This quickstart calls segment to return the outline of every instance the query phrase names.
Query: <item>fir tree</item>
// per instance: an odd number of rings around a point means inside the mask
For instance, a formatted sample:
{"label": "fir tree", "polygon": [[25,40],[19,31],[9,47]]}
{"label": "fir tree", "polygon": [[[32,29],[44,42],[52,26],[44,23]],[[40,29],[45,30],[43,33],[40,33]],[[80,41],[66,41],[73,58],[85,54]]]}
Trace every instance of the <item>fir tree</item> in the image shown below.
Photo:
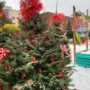
{"label": "fir tree", "polygon": [[[64,88],[68,90],[68,88],[70,80],[71,71],[71,67],[67,66],[70,62],[70,54],[68,46],[68,42],[62,29],[61,31],[59,27],[52,27],[49,31],[49,32],[42,34],[40,37],[36,38],[35,36],[31,36],[27,34],[24,32],[26,34],[22,34],[22,31],[20,35],[13,36],[13,34],[10,34],[10,39],[8,36],[6,44],[3,47],[10,51],[8,55],[1,60],[0,69],[0,82],[5,90],[8,90],[14,86],[20,85],[18,86],[22,87],[21,90],[27,90],[26,88],[30,88],[28,90],[63,90]],[[24,39],[25,36],[23,35],[26,35],[26,39]]]}
{"label": "fir tree", "polygon": [[[34,18],[33,18],[28,22],[23,22],[23,20],[21,19],[19,19],[19,25],[21,29],[21,30],[25,30],[33,32],[36,34],[41,33],[43,31],[47,30],[47,25],[48,27],[46,18],[43,18],[38,12]],[[43,29],[43,27],[44,27],[44,28]]]}
{"label": "fir tree", "polygon": [[[68,40],[67,40],[65,32],[59,26],[61,22],[64,18],[64,15],[62,14],[56,14],[54,18],[55,22],[52,26],[52,27],[47,30],[47,31],[40,33],[42,32],[38,32],[38,34],[35,34],[35,32],[39,29],[37,28],[36,27],[36,31],[32,32],[31,31],[29,32],[26,30],[19,32],[8,32],[8,37],[5,38],[6,42],[0,50],[1,53],[0,58],[0,85],[3,90],[13,90],[16,88],[22,90],[69,90],[69,85],[71,80],[70,77],[72,73],[72,68],[67,64],[70,64],[70,52],[68,44]],[[33,17],[32,21],[34,19]],[[34,27],[35,26],[31,27],[34,28]],[[37,1],[39,0],[34,0]],[[40,31],[42,30],[41,28]],[[28,0],[24,0],[26,1]],[[57,21],[58,19],[58,23]],[[43,26],[42,28],[44,28]],[[2,46],[1,44],[0,46]],[[33,0],[32,1],[33,3]]]}
{"label": "fir tree", "polygon": [[67,29],[67,36],[69,39],[73,38],[73,34],[71,22],[69,21],[68,20],[66,31]]}

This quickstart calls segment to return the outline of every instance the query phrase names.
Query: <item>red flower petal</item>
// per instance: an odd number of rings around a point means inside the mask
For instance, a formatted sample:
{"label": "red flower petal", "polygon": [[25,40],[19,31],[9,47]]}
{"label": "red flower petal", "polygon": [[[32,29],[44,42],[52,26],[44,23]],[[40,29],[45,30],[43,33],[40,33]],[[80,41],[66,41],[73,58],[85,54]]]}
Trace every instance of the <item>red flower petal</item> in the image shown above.
{"label": "red flower petal", "polygon": [[47,35],[44,39],[44,40],[49,41],[50,39]]}
{"label": "red flower petal", "polygon": [[63,75],[63,73],[61,71],[58,75],[59,78],[60,76],[60,79]]}
{"label": "red flower petal", "polygon": [[39,0],[28,0],[27,4],[24,0],[21,0],[20,5],[20,9],[23,21],[26,22],[27,22],[35,16],[37,12],[41,10],[42,8],[42,2],[41,4]]}
{"label": "red flower petal", "polygon": [[28,38],[29,41],[34,40],[35,40],[35,36],[30,36],[32,37]]}
{"label": "red flower petal", "polygon": [[42,71],[42,69],[40,67],[39,70],[40,74]]}
{"label": "red flower petal", "polygon": [[53,17],[53,21],[57,23],[61,23],[64,18],[65,18],[64,14],[60,13],[58,14],[54,14]]}

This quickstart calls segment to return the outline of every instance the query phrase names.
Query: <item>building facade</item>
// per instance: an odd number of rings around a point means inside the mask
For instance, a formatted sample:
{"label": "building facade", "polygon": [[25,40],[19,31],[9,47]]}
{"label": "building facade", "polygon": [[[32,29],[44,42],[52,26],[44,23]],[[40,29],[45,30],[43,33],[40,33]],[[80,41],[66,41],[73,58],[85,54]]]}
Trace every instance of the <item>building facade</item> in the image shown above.
{"label": "building facade", "polygon": [[21,18],[20,13],[20,11],[18,10],[14,10],[10,7],[9,6],[5,6],[4,8],[5,12],[7,15],[7,17],[11,19],[13,24],[14,24],[18,26],[19,25],[18,22],[18,18]]}

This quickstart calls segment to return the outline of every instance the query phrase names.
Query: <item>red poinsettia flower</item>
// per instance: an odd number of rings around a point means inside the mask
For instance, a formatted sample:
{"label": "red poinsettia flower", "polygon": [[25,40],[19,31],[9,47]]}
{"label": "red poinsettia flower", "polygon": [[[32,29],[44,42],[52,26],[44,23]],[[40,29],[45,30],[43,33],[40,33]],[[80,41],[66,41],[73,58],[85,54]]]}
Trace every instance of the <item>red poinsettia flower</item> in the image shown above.
{"label": "red poinsettia flower", "polygon": [[26,73],[23,73],[22,76],[24,79],[26,77]]}
{"label": "red poinsettia flower", "polygon": [[9,54],[10,51],[5,49],[6,48],[0,48],[0,61],[2,59]]}
{"label": "red poinsettia flower", "polygon": [[38,70],[41,74],[42,70],[40,67]]}
{"label": "red poinsettia flower", "polygon": [[20,34],[17,32],[15,33],[11,33],[11,36],[18,36]]}
{"label": "red poinsettia flower", "polygon": [[60,79],[63,75],[63,73],[61,71],[58,75],[59,78],[60,76]]}
{"label": "red poinsettia flower", "polygon": [[50,39],[50,37],[46,36],[44,39],[44,40],[49,41]]}
{"label": "red poinsettia flower", "polygon": [[35,40],[35,36],[30,36],[32,37],[28,38],[29,41]]}
{"label": "red poinsettia flower", "polygon": [[62,52],[67,52],[68,50],[67,46],[64,44],[65,45],[60,44],[60,48]]}
{"label": "red poinsettia flower", "polygon": [[42,2],[41,4],[39,0],[21,0],[20,5],[20,9],[23,21],[26,22],[30,21],[28,20],[32,18],[36,15],[36,13],[42,9]]}
{"label": "red poinsettia flower", "polygon": [[65,15],[61,13],[57,14],[54,14],[53,17],[53,21],[57,23],[61,23],[62,21],[65,17]]}
{"label": "red poinsettia flower", "polygon": [[48,59],[50,60],[49,61],[53,62],[54,60],[54,58],[52,57]]}
{"label": "red poinsettia flower", "polygon": [[0,84],[0,90],[3,90],[2,86]]}

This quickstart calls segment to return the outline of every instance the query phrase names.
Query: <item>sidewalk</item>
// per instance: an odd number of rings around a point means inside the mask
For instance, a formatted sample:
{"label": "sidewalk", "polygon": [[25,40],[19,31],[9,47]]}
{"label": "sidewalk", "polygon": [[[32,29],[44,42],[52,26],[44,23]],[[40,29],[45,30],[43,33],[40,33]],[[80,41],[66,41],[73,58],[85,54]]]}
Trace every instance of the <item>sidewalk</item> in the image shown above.
{"label": "sidewalk", "polygon": [[[79,90],[90,90],[90,68],[80,67],[82,66],[75,65],[74,69],[78,71],[74,71],[74,72],[71,77],[72,79],[72,84],[74,84],[76,89]],[[73,54],[74,56],[73,51],[73,45],[70,45],[71,53],[71,60],[72,60],[71,64],[73,67],[74,63],[74,59]],[[77,45],[76,48],[77,52],[80,51],[85,50],[86,46],[85,48],[85,45]],[[89,43],[89,50],[90,48],[90,41]]]}

